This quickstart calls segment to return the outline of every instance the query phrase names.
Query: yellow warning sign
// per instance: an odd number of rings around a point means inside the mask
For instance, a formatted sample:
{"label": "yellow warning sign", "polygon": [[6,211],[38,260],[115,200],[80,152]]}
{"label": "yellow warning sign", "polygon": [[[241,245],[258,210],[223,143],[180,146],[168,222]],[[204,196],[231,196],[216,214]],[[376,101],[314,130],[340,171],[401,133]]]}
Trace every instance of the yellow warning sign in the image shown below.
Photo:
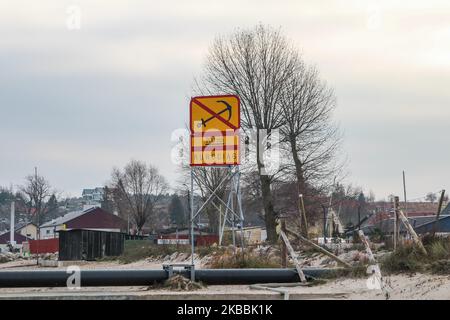
{"label": "yellow warning sign", "polygon": [[190,110],[190,124],[191,132],[194,132],[210,130],[224,131],[228,129],[236,130],[240,128],[240,106],[239,97],[232,95],[225,95],[221,96],[211,96],[195,97],[191,99]]}
{"label": "yellow warning sign", "polygon": [[195,97],[191,99],[190,110],[191,150],[191,166],[208,166],[235,165],[239,165],[239,148],[240,106],[239,97],[232,95],[224,95],[220,96],[211,96]]}

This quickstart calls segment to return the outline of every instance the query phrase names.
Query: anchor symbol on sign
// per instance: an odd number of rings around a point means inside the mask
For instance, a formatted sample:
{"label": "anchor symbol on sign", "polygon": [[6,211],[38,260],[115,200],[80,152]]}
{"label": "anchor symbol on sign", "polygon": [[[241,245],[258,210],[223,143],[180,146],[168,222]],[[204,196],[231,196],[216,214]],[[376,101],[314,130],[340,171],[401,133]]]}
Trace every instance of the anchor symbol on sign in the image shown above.
{"label": "anchor symbol on sign", "polygon": [[201,118],[201,123],[199,123],[197,124],[198,128],[203,127],[201,126],[206,127],[206,124],[213,119],[222,114],[226,112],[228,112],[228,117],[227,121],[229,121],[231,119],[232,113],[232,107],[227,102],[222,100],[218,100],[217,102],[222,103],[226,105],[225,109],[224,109],[216,114],[206,119]]}

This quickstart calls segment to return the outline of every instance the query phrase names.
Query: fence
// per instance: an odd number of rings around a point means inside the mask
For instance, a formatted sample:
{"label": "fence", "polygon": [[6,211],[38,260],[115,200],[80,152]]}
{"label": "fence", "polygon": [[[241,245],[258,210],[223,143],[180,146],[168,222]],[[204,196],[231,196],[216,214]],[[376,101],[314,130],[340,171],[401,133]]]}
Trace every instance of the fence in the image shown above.
{"label": "fence", "polygon": [[40,253],[38,254],[47,253],[55,253],[59,251],[59,241],[58,237],[53,239],[33,240],[29,240],[29,246],[30,252],[31,254],[35,254]]}

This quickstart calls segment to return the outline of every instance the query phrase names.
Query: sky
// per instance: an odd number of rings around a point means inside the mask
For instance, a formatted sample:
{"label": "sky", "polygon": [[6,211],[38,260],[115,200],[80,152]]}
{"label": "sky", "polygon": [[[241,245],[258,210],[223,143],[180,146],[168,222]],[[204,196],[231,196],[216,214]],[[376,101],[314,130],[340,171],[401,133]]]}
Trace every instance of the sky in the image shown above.
{"label": "sky", "polygon": [[143,160],[157,166],[174,188],[179,173],[170,160],[172,131],[186,126],[193,79],[200,74],[209,47],[216,35],[227,35],[239,28],[248,28],[260,23],[279,28],[298,48],[306,62],[317,67],[322,77],[335,91],[337,102],[335,118],[344,133],[343,149],[349,161],[347,182],[373,191],[379,200],[391,194],[402,194],[402,170],[406,171],[408,199],[416,199],[450,186],[450,149],[448,145],[450,124],[450,1],[340,1],[208,0],[151,1],[49,0],[43,1],[1,0],[0,9],[0,186],[17,186],[37,167],[55,188],[66,195],[79,196],[82,189],[104,185],[108,180],[113,166],[121,167],[131,159]]}

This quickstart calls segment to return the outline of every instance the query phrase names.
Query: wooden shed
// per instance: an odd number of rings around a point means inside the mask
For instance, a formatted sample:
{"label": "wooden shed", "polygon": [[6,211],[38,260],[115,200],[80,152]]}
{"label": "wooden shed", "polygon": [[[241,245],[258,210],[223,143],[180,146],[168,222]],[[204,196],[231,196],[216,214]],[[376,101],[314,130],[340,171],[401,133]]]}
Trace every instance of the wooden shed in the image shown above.
{"label": "wooden shed", "polygon": [[59,260],[64,261],[85,260],[90,261],[109,256],[118,256],[123,253],[124,249],[125,233],[90,230],[82,229],[74,229],[67,231],[59,231]]}

